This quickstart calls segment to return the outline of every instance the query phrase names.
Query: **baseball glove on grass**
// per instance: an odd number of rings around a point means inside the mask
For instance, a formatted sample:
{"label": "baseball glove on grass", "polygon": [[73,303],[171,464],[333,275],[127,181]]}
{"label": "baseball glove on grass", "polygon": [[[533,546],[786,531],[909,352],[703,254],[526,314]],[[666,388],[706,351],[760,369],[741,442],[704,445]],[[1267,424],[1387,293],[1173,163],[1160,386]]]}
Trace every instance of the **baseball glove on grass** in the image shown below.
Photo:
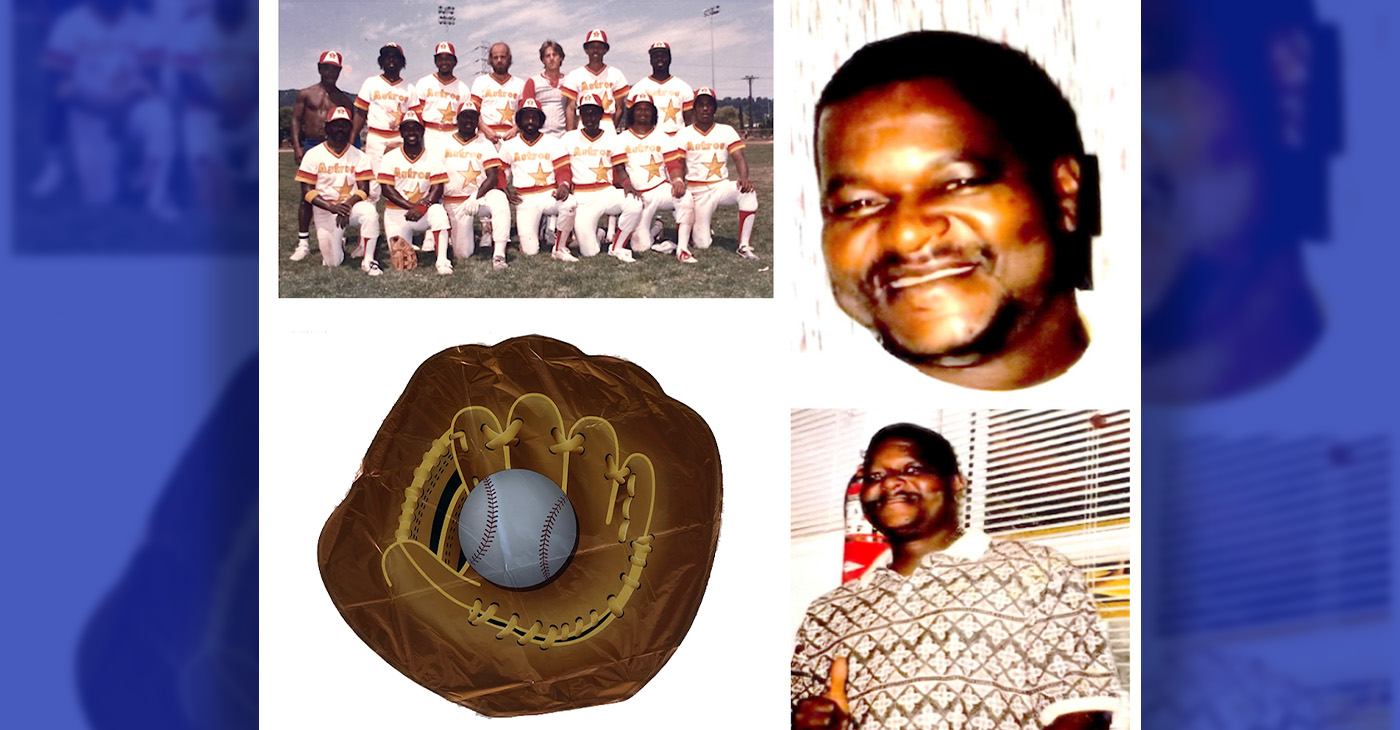
{"label": "baseball glove on grass", "polygon": [[[372,443],[353,488],[323,528],[318,553],[322,576],[335,605],[357,634],[395,668],[446,698],[487,715],[508,716],[582,707],[627,699],[658,672],[682,640],[699,608],[717,544],[721,498],[720,467],[715,441],[704,421],[686,406],[666,396],[647,372],[621,359],[587,356],[567,343],[531,335],[487,346],[462,346],[435,355],[420,367]],[[462,502],[481,479],[505,469],[531,469],[563,489],[577,517],[578,543],[571,559],[557,575],[537,589],[499,588],[476,574],[458,539]]]}
{"label": "baseball glove on grass", "polygon": [[396,270],[406,271],[415,269],[418,263],[417,254],[408,240],[398,236],[394,236],[389,239],[390,258],[392,267]]}

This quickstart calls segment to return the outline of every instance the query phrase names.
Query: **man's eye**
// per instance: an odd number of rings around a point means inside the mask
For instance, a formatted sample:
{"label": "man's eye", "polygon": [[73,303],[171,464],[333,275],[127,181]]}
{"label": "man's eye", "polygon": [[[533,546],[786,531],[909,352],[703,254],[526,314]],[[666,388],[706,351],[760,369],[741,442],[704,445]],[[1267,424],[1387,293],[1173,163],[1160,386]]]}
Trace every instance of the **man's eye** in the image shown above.
{"label": "man's eye", "polygon": [[916,465],[912,464],[905,467],[902,473],[907,476],[922,476],[928,473],[927,469],[921,465]]}
{"label": "man's eye", "polygon": [[874,213],[881,209],[885,203],[882,199],[868,198],[860,198],[844,202],[833,202],[828,205],[829,214],[837,217],[858,218]]}
{"label": "man's eye", "polygon": [[952,193],[984,186],[991,180],[986,177],[962,177],[943,183],[939,188],[944,192]]}
{"label": "man's eye", "polygon": [[864,483],[868,486],[873,486],[880,483],[884,480],[885,476],[883,473],[875,473],[864,476]]}

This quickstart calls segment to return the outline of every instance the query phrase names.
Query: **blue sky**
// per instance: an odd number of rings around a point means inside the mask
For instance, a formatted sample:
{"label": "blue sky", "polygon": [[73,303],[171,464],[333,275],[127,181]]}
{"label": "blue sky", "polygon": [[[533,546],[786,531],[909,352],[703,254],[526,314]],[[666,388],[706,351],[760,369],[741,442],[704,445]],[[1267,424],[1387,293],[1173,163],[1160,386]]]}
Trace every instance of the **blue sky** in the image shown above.
{"label": "blue sky", "polygon": [[[473,49],[502,40],[512,46],[514,75],[528,76],[539,72],[538,47],[546,38],[559,41],[567,53],[563,66],[565,73],[587,62],[581,44],[589,28],[601,27],[608,33],[611,49],[605,61],[621,69],[630,83],[651,74],[646,52],[653,41],[664,40],[673,46],[672,72],[694,87],[711,84],[710,22],[714,27],[714,77],[719,96],[744,96],[749,90],[743,75],[759,76],[753,83],[753,95],[773,98],[773,7],[771,2],[604,0],[592,3],[563,0],[405,0],[390,2],[317,0],[282,0],[278,4],[278,89],[299,88],[316,83],[315,63],[320,51],[334,49],[344,54],[346,62],[339,86],[353,94],[367,76],[377,73],[377,49],[389,40],[404,45],[408,66],[403,76],[414,80],[433,71],[430,54],[435,43],[445,40],[455,43],[459,57],[458,77],[474,78],[478,71],[474,60],[487,52]],[[455,26],[439,26],[438,5],[455,6]],[[719,4],[720,12],[711,19],[702,16],[705,9]]]}

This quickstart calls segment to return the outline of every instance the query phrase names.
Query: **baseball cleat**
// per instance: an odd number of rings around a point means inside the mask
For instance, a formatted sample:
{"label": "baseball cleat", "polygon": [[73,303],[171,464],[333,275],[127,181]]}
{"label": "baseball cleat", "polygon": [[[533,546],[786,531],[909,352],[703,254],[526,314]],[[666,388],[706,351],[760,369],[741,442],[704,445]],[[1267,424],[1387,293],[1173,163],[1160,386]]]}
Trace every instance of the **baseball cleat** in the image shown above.
{"label": "baseball cleat", "polygon": [[608,251],[608,255],[627,263],[634,263],[635,260],[630,251],[626,249],[612,249]]}
{"label": "baseball cleat", "polygon": [[677,252],[677,259],[683,263],[698,263],[698,259],[688,250],[681,250]]}
{"label": "baseball cleat", "polygon": [[383,273],[377,261],[372,260],[368,260],[361,264],[361,268],[368,276],[379,276]]}
{"label": "baseball cleat", "polygon": [[556,260],[570,262],[577,262],[578,258],[571,254],[565,249],[554,249],[551,254],[551,257]]}
{"label": "baseball cleat", "polygon": [[738,255],[746,259],[755,260],[759,258],[751,247],[740,247],[737,251]]}
{"label": "baseball cleat", "polygon": [[662,241],[653,245],[650,250],[663,254],[669,254],[676,251],[676,246],[674,243],[667,241]]}
{"label": "baseball cleat", "polygon": [[289,256],[289,260],[294,261],[300,261],[306,258],[309,254],[309,247],[305,246],[299,245],[293,253]]}
{"label": "baseball cleat", "polygon": [[507,269],[508,265],[504,256],[493,257],[492,264],[493,270],[499,271]]}
{"label": "baseball cleat", "polygon": [[449,275],[453,273],[453,266],[449,260],[443,260],[436,263],[436,270],[439,275]]}

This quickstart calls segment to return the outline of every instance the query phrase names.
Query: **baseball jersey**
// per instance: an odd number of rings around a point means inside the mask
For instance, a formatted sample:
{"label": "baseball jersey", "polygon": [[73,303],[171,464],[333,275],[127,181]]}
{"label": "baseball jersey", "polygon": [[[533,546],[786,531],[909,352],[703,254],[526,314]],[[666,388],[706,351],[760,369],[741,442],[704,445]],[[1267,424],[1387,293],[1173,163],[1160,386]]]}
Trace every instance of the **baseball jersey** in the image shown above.
{"label": "baseball jersey", "polygon": [[685,127],[673,138],[685,153],[687,183],[693,185],[708,185],[728,179],[727,162],[732,153],[743,150],[746,146],[732,126],[715,122],[708,132],[701,132],[693,125]]}
{"label": "baseball jersey", "polygon": [[462,102],[471,95],[468,86],[457,77],[446,83],[442,82],[435,74],[428,74],[412,85],[414,96],[411,107],[420,114],[427,128],[451,132],[456,131],[456,116]]}
{"label": "baseball jersey", "polygon": [[350,198],[359,182],[372,180],[374,175],[369,155],[349,144],[339,156],[324,142],[315,146],[304,155],[295,178],[297,182],[312,184],[319,195],[328,202],[339,202]]}
{"label": "baseball jersey", "polygon": [[643,79],[631,88],[631,95],[645,93],[651,95],[657,108],[656,127],[661,131],[672,136],[686,126],[682,113],[692,109],[694,92],[690,86],[673,74],[663,84],[649,76]]}
{"label": "baseball jersey", "polygon": [[475,135],[470,141],[462,142],[455,133],[446,142],[446,146],[442,151],[443,166],[448,176],[444,198],[446,202],[461,202],[475,195],[487,174],[495,174],[503,164],[494,145],[482,135]]}
{"label": "baseball jersey", "polygon": [[[144,22],[133,12],[124,12],[115,20],[108,22],[99,17],[87,3],[73,8],[58,19],[48,39],[44,52],[45,61],[50,65],[72,73],[69,79],[77,96],[86,100],[98,100],[117,103],[128,99],[140,89],[143,61],[152,60],[145,56],[155,47],[152,37],[152,25]],[[81,59],[81,73],[76,72]]]}
{"label": "baseball jersey", "polygon": [[611,120],[619,99],[625,99],[630,88],[622,72],[614,67],[608,66],[595,75],[587,66],[582,66],[566,74],[561,85],[563,95],[575,104],[583,96],[590,93],[597,94],[602,100],[605,112],[602,125],[606,129],[611,129],[613,124]]}
{"label": "baseball jersey", "polygon": [[622,139],[615,133],[602,128],[597,139],[590,139],[581,128],[566,132],[562,139],[569,156],[573,183],[577,192],[589,192],[612,187],[612,166],[627,162],[627,154],[622,145]]}
{"label": "baseball jersey", "polygon": [[[401,146],[385,152],[377,171],[378,182],[382,185],[393,186],[408,202],[416,204],[427,195],[432,185],[448,183],[448,178],[441,156],[425,148],[416,159],[410,159]],[[400,208],[385,197],[387,208]]]}
{"label": "baseball jersey", "polygon": [[533,144],[525,141],[522,134],[501,142],[500,155],[502,163],[510,169],[513,182],[518,192],[523,194],[555,189],[559,178],[570,166],[569,154],[561,139],[541,134]]}
{"label": "baseball jersey", "polygon": [[655,128],[646,135],[638,135],[632,128],[617,134],[627,155],[627,173],[634,187],[640,192],[646,192],[666,183],[668,178],[665,168],[667,164],[684,165],[685,154],[678,146],[674,138]]}
{"label": "baseball jersey", "polygon": [[404,113],[412,108],[416,100],[416,94],[413,84],[404,79],[391,83],[382,74],[370,77],[363,83],[354,105],[367,113],[367,127],[382,136],[397,136],[398,125]]}
{"label": "baseball jersey", "polygon": [[232,116],[247,115],[251,117],[256,110],[258,71],[258,24],[255,17],[246,17],[238,28],[227,30],[210,15],[203,15],[189,22],[179,33],[174,52],[177,65],[185,72],[200,80],[221,114]]}
{"label": "baseball jersey", "polygon": [[562,86],[563,76],[556,83],[541,73],[526,80],[521,98],[534,98],[545,115],[545,122],[540,131],[560,137],[566,130]]}
{"label": "baseball jersey", "polygon": [[504,82],[499,82],[489,73],[476,78],[471,85],[471,96],[480,106],[480,120],[494,131],[503,133],[513,125],[514,114],[525,85],[525,79],[511,76]]}

